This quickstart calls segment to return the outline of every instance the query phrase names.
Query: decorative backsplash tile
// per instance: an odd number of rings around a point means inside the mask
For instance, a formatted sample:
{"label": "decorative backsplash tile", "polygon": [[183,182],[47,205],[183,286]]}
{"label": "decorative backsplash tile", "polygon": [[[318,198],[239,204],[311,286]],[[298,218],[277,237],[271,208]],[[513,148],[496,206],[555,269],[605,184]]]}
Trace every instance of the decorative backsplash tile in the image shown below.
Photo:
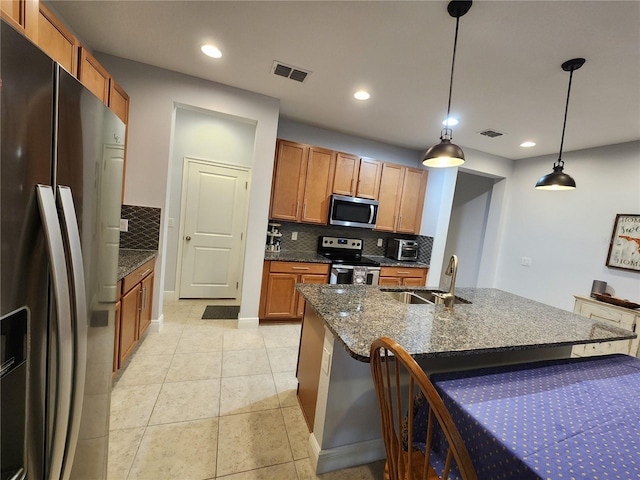
{"label": "decorative backsplash tile", "polygon": [[121,214],[121,219],[128,219],[128,232],[120,232],[120,248],[128,249],[147,250],[158,250],[161,212],[160,208],[127,205],[122,205]]}
{"label": "decorative backsplash tile", "polygon": [[[382,232],[357,228],[327,226],[277,221],[282,225],[278,228],[282,234],[281,247],[282,251],[311,252],[317,252],[318,236],[331,236],[363,239],[363,255],[384,255],[388,239],[397,238],[417,240],[419,245],[419,254],[418,261],[429,264],[433,243],[433,237]],[[297,232],[298,238],[294,241],[291,237],[293,232]],[[377,246],[377,239],[383,239],[383,246]]]}

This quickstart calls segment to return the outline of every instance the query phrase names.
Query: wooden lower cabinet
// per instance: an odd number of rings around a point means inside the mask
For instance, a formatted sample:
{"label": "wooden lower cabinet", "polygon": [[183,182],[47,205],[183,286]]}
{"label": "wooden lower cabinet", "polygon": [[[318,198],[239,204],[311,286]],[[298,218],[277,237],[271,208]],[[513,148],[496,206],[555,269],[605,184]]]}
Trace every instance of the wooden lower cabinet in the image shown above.
{"label": "wooden lower cabinet", "polygon": [[121,367],[135,345],[138,338],[138,312],[139,290],[134,288],[128,292],[122,297],[121,304],[121,322],[119,332],[119,344],[118,365]]}
{"label": "wooden lower cabinet", "polygon": [[153,272],[143,279],[140,285],[141,295],[141,304],[139,308],[138,337],[139,339],[151,323],[152,314],[151,303],[152,305],[153,292],[154,274]]}
{"label": "wooden lower cabinet", "polygon": [[259,315],[260,319],[285,320],[300,319],[304,313],[304,300],[295,289],[296,283],[308,283],[323,284],[328,282],[330,264],[325,264],[294,262],[266,261],[264,265],[263,278]]}
{"label": "wooden lower cabinet", "polygon": [[121,286],[122,296],[116,307],[116,323],[114,343],[114,370],[121,368],[141,337],[151,324],[155,257],[132,272],[119,282]]}
{"label": "wooden lower cabinet", "polygon": [[305,313],[302,326],[298,362],[296,372],[296,376],[298,380],[298,387],[297,394],[302,411],[310,432],[313,431],[315,414],[317,402],[319,380],[322,360],[324,339],[324,329],[323,322],[312,307]]}
{"label": "wooden lower cabinet", "polygon": [[381,267],[379,282],[379,285],[384,286],[425,286],[428,272],[428,268],[420,267]]}
{"label": "wooden lower cabinet", "polygon": [[117,299],[115,308],[114,335],[113,365],[112,372],[115,374],[119,367],[119,355],[120,333],[121,317],[120,313],[121,309],[121,281],[119,281],[117,285]]}

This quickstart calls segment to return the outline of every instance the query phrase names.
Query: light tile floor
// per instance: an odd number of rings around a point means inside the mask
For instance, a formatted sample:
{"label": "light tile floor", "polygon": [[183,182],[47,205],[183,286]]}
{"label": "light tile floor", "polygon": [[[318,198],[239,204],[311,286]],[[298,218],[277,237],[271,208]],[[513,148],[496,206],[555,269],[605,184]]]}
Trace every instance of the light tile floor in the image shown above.
{"label": "light tile floor", "polygon": [[161,333],[148,333],[121,376],[115,382],[112,394],[108,475],[109,480],[307,480],[311,479],[336,480],[373,480],[383,478],[383,461],[316,476],[309,461],[307,447],[309,433],[296,397],[297,382],[295,375],[300,326],[292,324],[261,326],[257,329],[236,329],[236,320],[200,320],[205,307],[213,301],[175,301],[164,306],[164,326]]}

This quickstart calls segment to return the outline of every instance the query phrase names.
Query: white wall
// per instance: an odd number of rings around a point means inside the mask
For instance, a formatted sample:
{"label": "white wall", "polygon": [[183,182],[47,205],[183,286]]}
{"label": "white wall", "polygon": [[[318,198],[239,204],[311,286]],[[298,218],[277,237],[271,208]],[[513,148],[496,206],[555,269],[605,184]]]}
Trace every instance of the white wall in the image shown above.
{"label": "white wall", "polygon": [[[593,280],[604,280],[613,288],[615,296],[640,301],[640,273],[608,268],[605,263],[616,213],[640,213],[640,141],[622,144],[564,153],[565,171],[575,179],[577,187],[574,191],[556,192],[535,190],[534,185],[538,178],[550,172],[557,156],[548,156],[516,161],[507,198],[507,209],[502,236],[495,287],[567,310],[573,310],[573,294],[589,295]],[[531,257],[532,267],[520,266],[522,256]]]}
{"label": "white wall", "polygon": [[372,140],[332,131],[287,119],[281,118],[278,127],[278,138],[289,140],[352,154],[363,157],[400,164],[416,168],[420,166],[419,161],[421,157],[419,151],[392,145]]}
{"label": "white wall", "polygon": [[174,140],[170,179],[168,216],[174,220],[174,228],[168,228],[167,238],[165,281],[163,290],[177,293],[178,287],[176,283],[180,237],[181,205],[184,165],[185,157],[201,159],[224,164],[251,168],[253,164],[256,122],[229,115],[181,106],[177,107],[175,115]]}
{"label": "white wall", "polygon": [[[264,233],[267,227],[269,201],[280,100],[108,55],[96,54],[97,58],[130,95],[129,137],[125,189],[125,200],[127,204],[162,207],[161,233],[159,259],[155,265],[161,269],[156,281],[159,286],[165,285],[167,231],[166,222],[169,205],[171,179],[170,172],[174,112],[177,105],[189,106],[251,120],[256,123],[255,150],[253,157],[252,174],[253,179],[250,197],[247,242],[240,318],[257,322],[262,266],[264,255]],[[161,314],[163,292],[161,287],[154,289],[153,315],[156,320]]]}
{"label": "white wall", "polygon": [[[456,286],[465,287],[477,287],[485,235],[491,201],[491,194],[495,180],[491,178],[474,175],[459,171],[456,183],[444,257],[445,264],[453,253],[458,256],[458,268],[456,282]],[[450,281],[450,277],[441,277],[440,284],[448,286]]]}
{"label": "white wall", "polygon": [[451,253],[446,252],[449,227],[453,205],[458,171],[474,174],[482,184],[482,176],[495,180],[487,217],[484,242],[479,261],[480,265],[477,286],[493,287],[495,273],[495,264],[499,255],[499,238],[502,228],[506,182],[505,178],[510,176],[513,168],[512,160],[464,147],[465,163],[462,167],[441,169],[435,168],[430,169],[420,234],[434,237],[428,281],[429,286],[436,287],[440,285],[443,268]]}

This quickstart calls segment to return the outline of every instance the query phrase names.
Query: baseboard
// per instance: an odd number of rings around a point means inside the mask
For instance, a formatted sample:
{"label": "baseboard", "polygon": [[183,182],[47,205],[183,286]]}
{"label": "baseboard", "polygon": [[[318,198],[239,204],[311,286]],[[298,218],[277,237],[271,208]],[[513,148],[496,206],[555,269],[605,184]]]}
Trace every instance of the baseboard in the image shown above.
{"label": "baseboard", "polygon": [[259,326],[259,318],[257,317],[247,317],[243,318],[238,318],[238,322],[237,327],[238,329],[245,328],[258,328]]}
{"label": "baseboard", "polygon": [[154,332],[160,332],[164,323],[164,317],[162,313],[158,319],[153,319],[149,327],[149,331]]}
{"label": "baseboard", "polygon": [[314,435],[310,433],[308,449],[311,463],[317,475],[337,470],[365,464],[386,458],[386,454],[384,446],[383,440],[379,439],[322,450],[321,449]]}

